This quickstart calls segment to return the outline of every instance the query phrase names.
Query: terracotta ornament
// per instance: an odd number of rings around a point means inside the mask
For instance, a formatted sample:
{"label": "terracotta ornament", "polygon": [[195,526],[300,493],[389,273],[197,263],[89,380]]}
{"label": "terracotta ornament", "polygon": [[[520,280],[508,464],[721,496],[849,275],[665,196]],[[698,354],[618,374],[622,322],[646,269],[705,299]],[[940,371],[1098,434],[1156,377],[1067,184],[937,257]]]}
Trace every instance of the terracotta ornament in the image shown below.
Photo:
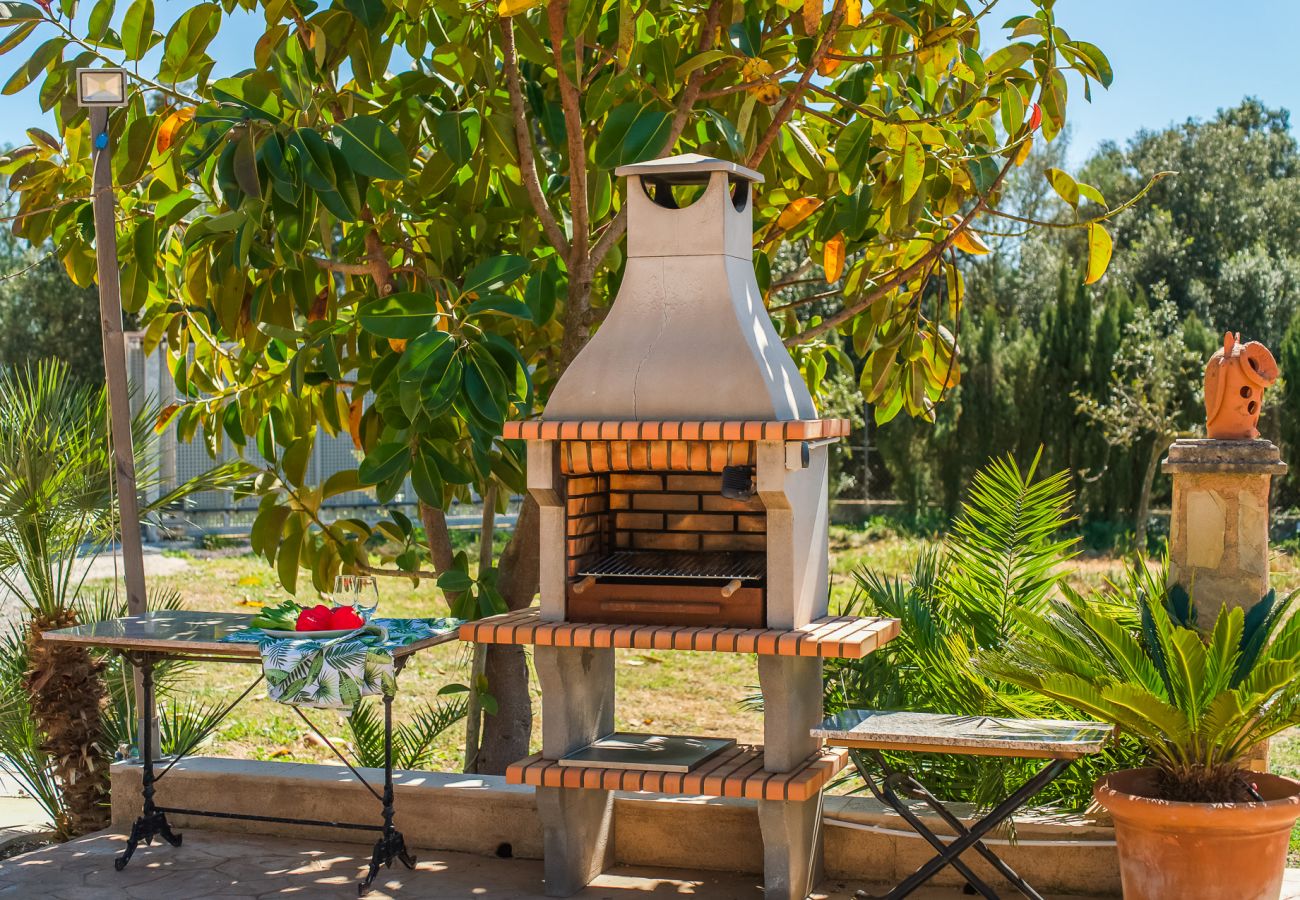
{"label": "terracotta ornament", "polygon": [[1216,351],[1207,365],[1205,373],[1205,402],[1207,417],[1207,434],[1213,440],[1253,440],[1259,437],[1257,425],[1265,389],[1273,384],[1279,376],[1279,368],[1270,351],[1262,344],[1254,341],[1242,343],[1239,334],[1229,332],[1224,335],[1224,348]]}

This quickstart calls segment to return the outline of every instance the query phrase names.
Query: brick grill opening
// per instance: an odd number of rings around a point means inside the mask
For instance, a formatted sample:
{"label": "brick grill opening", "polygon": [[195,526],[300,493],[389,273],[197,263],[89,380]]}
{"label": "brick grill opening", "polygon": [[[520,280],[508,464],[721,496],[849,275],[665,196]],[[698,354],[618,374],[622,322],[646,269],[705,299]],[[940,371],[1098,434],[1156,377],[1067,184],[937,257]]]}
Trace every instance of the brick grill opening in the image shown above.
{"label": "brick grill opening", "polygon": [[[721,466],[729,463],[725,454],[717,454],[715,471],[610,471],[568,475],[565,479],[567,562],[566,618],[571,621],[761,627],[765,625],[766,511],[757,497],[740,501],[720,496]],[[577,452],[577,471],[591,472],[586,451]],[[569,469],[570,453],[563,453],[561,469]]]}

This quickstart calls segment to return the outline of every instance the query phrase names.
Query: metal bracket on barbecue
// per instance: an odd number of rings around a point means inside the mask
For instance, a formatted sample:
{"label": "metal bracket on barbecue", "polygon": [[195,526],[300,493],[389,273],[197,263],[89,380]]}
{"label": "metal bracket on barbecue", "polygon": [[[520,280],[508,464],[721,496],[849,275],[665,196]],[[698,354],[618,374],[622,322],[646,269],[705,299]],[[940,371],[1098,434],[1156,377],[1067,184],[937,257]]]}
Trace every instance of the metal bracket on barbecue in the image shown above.
{"label": "metal bracket on barbecue", "polygon": [[831,437],[815,440],[786,443],[786,469],[793,470],[807,468],[810,463],[812,450],[840,441],[840,437]]}

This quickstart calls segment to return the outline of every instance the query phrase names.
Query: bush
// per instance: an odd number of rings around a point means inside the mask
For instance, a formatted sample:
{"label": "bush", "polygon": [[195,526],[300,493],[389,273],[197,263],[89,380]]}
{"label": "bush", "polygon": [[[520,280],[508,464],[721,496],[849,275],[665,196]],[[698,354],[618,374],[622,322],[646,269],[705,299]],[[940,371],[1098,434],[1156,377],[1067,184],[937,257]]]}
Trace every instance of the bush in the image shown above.
{"label": "bush", "polygon": [[[896,709],[976,716],[1078,718],[1073,710],[1034,691],[992,678],[975,668],[976,657],[1022,636],[1024,612],[1042,612],[1063,583],[1063,565],[1077,553],[1077,539],[1059,536],[1072,521],[1066,471],[1036,480],[1038,458],[1023,472],[1010,457],[993,461],[977,473],[948,540],[941,548],[921,554],[908,578],[887,577],[867,570],[857,573],[858,591],[845,612],[901,619],[901,635],[864,660],[828,660],[825,671],[826,707],[829,713],[846,708]],[[1035,761],[934,754],[912,754],[897,762],[914,770],[945,799],[987,804],[1001,800],[1042,764]],[[1134,748],[1127,744],[1078,764],[1039,796],[1068,809],[1083,809],[1091,800],[1091,785],[1099,773],[1135,762]]]}

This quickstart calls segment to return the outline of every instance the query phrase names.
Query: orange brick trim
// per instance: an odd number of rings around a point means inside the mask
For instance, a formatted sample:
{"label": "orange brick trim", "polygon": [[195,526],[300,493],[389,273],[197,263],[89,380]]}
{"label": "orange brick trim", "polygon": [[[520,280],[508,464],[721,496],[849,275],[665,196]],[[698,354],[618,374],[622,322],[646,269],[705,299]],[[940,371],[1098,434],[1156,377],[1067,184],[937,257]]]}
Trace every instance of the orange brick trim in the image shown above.
{"label": "orange brick trim", "polygon": [[686,626],[622,625],[542,621],[537,607],[530,608],[470,622],[461,626],[459,635],[462,640],[481,643],[520,644],[567,647],[730,652],[766,655],[844,658],[852,659],[865,657],[897,635],[900,627],[897,619],[843,616],[821,618],[799,629],[729,628],[714,626]]}
{"label": "orange brick trim", "polygon": [[656,421],[549,421],[537,420],[505,422],[503,437],[507,439],[538,440],[587,440],[600,441],[623,440],[712,440],[778,441],[789,440],[812,440],[847,436],[850,432],[850,421],[844,418],[782,421],[702,421],[684,422]]}
{"label": "orange brick trim", "polygon": [[621,770],[560,765],[537,754],[512,764],[507,769],[507,782],[513,784],[552,787],[565,787],[771,800],[802,801],[816,795],[833,776],[843,769],[847,761],[847,751],[840,748],[827,748],[812,755],[790,772],[777,773],[764,770],[763,748],[759,746],[738,746],[709,760],[687,773]]}

